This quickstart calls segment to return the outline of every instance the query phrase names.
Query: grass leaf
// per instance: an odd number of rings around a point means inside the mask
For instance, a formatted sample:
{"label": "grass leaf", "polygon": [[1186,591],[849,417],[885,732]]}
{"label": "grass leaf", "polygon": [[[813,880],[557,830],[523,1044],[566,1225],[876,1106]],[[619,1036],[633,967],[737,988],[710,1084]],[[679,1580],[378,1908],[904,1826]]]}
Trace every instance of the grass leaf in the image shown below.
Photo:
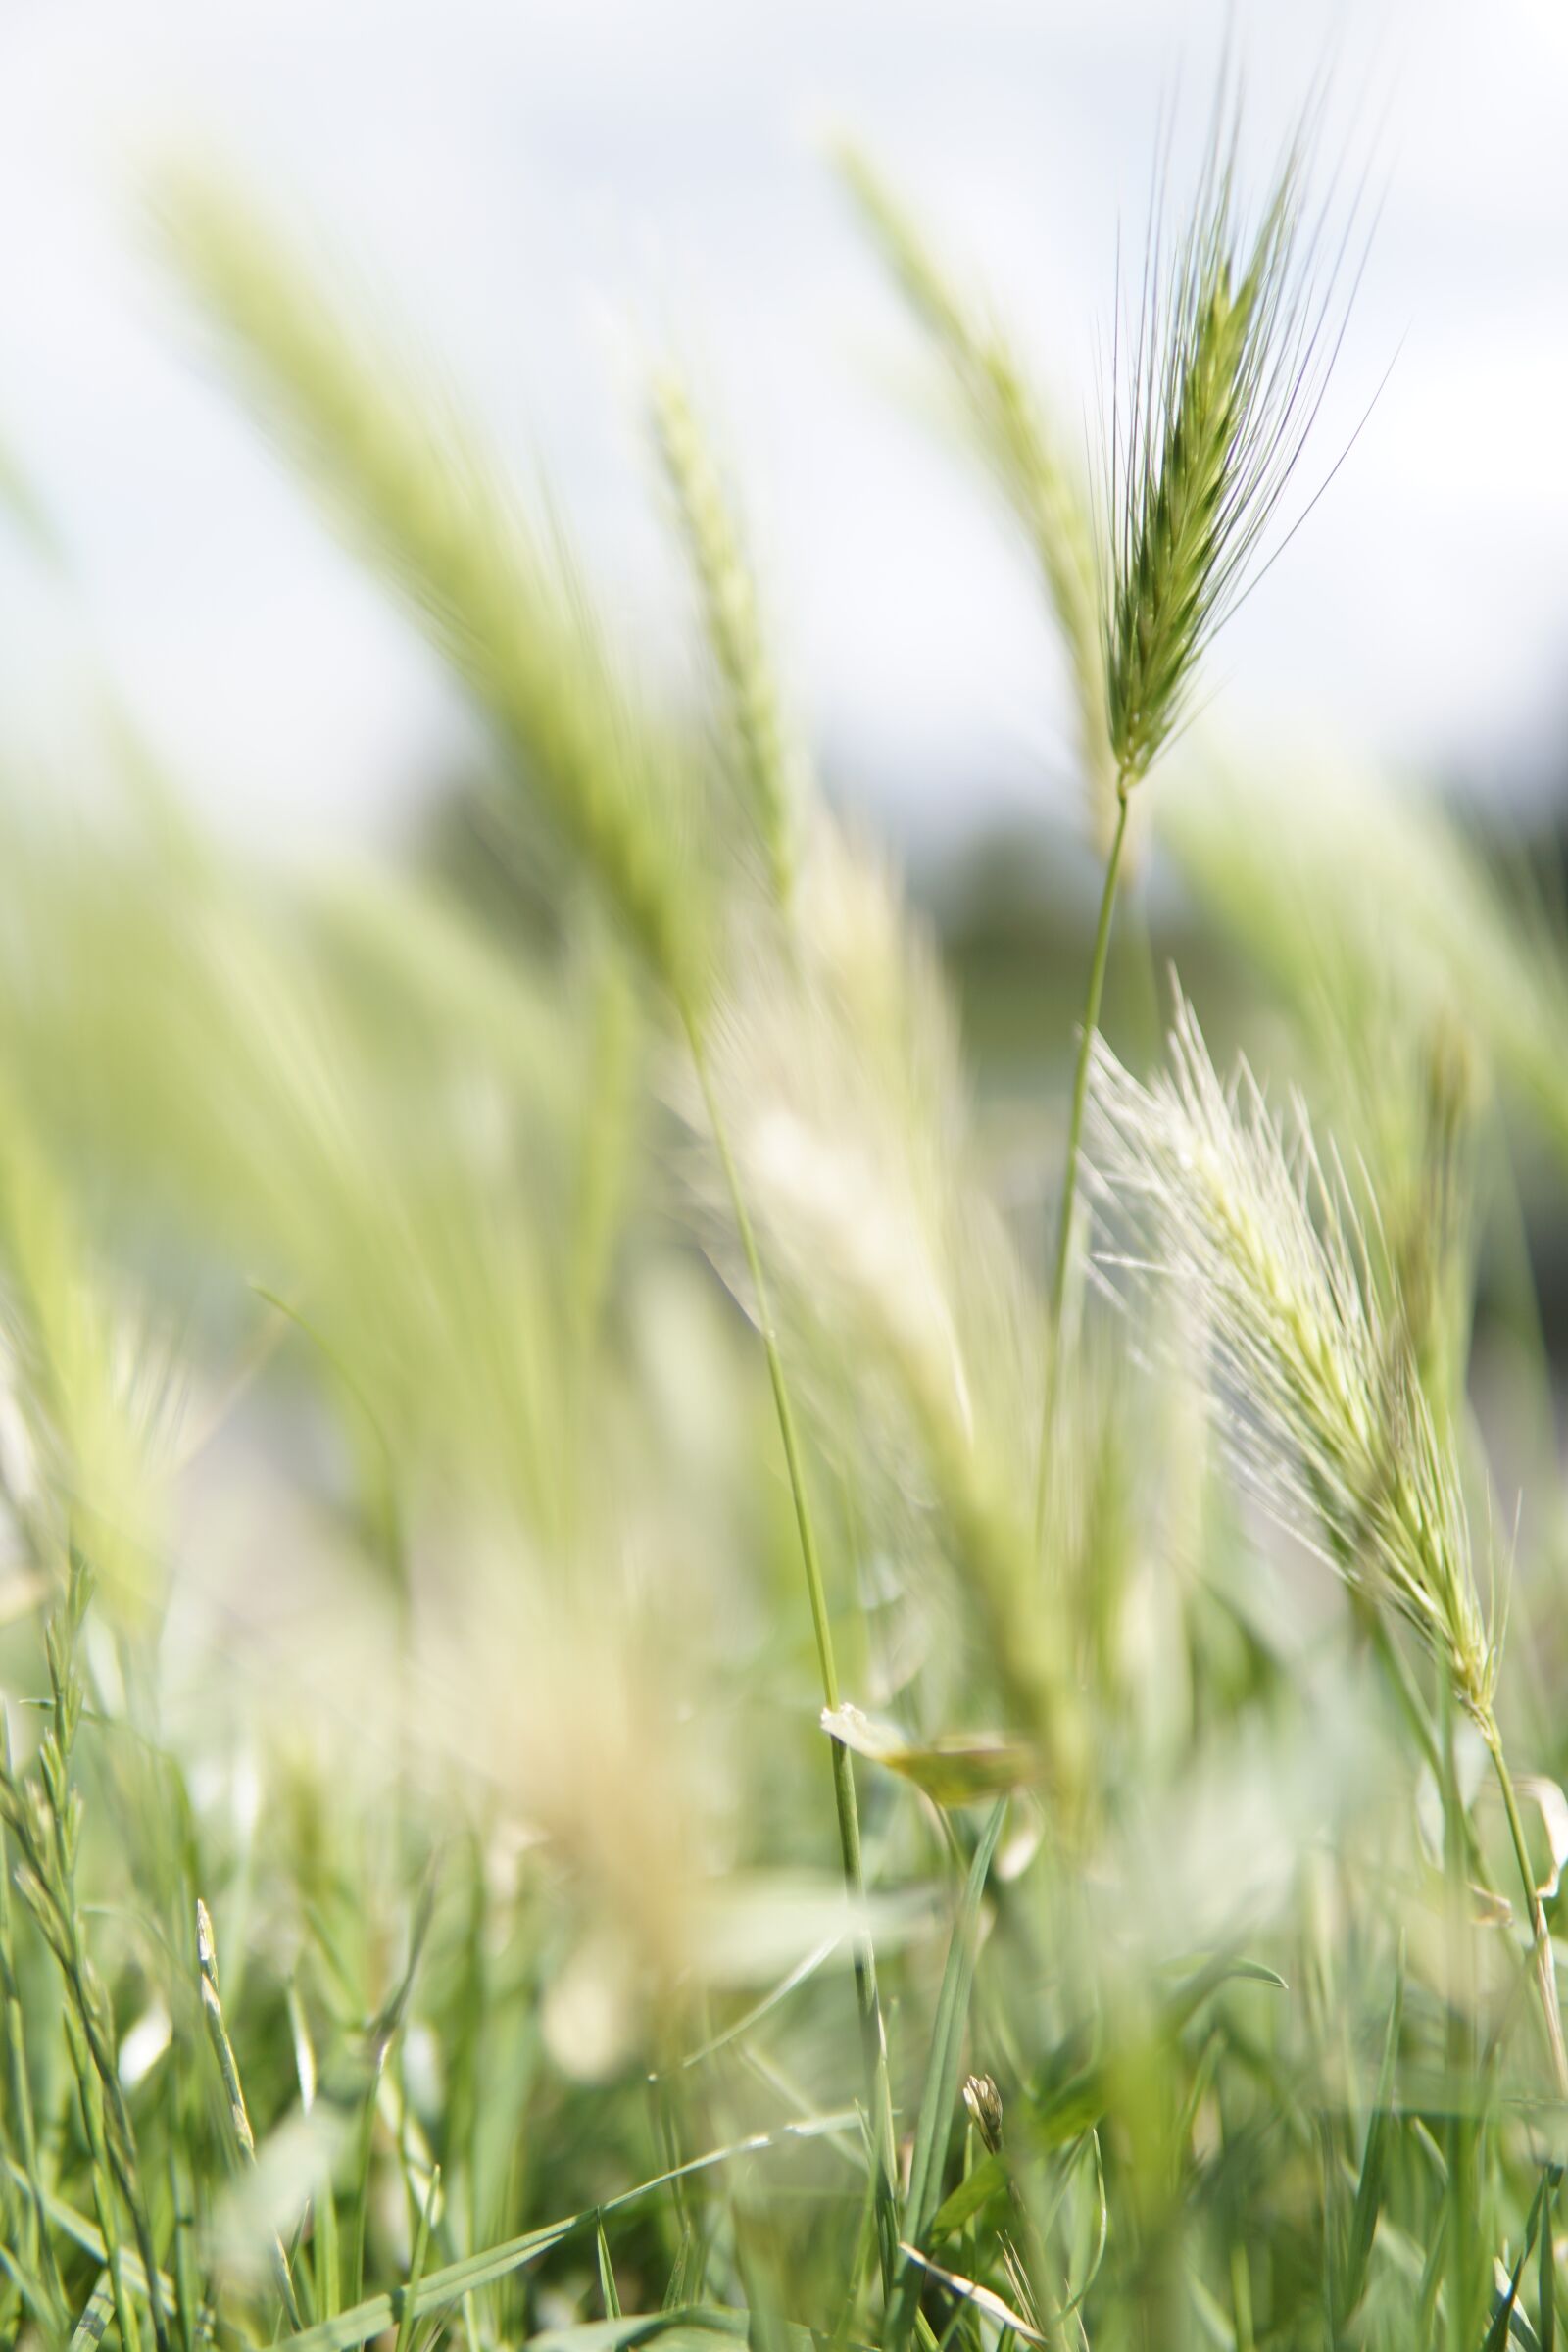
{"label": "grass leaf", "polygon": [[1380,2069],[1369,2119],[1345,2260],[1337,2281],[1335,2325],[1342,2328],[1358,2306],[1364,2288],[1369,2259],[1383,2199],[1389,2143],[1394,2124],[1393,2103],[1403,2005],[1403,1968],[1401,1960],[1390,2012]]}
{"label": "grass leaf", "polygon": [[[963,2039],[978,1949],[979,1923],[986,1883],[1007,1811],[1006,1798],[995,1805],[977,1842],[956,1915],[939,1997],[925,2081],[912,2146],[904,2213],[906,2239],[917,2248],[925,2246],[940,2200],[942,2174],[957,2100]],[[907,2264],[901,2282],[894,2326],[897,2337],[908,2333],[918,2303],[918,2279]]]}

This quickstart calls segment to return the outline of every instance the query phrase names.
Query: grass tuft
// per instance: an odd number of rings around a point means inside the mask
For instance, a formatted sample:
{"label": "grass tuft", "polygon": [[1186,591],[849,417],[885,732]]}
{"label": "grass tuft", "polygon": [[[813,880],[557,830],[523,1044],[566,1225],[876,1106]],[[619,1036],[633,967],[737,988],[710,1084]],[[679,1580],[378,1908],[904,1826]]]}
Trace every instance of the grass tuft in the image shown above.
{"label": "grass tuft", "polygon": [[[302,877],[207,840],[119,717],[90,833],[35,792],[0,800],[0,2336],[16,2352],[513,2351],[1047,2352],[1409,2352],[1554,2342],[1567,2082],[1556,1947],[1568,1838],[1556,1377],[1539,1276],[1568,1137],[1568,925],[1548,881],[1471,840],[1457,817],[1362,789],[1270,792],[1267,745],[1216,796],[1195,753],[1170,835],[1231,950],[1189,928],[1169,1048],[1115,1055],[1097,1036],[1134,790],[1190,712],[1206,646],[1250,577],[1333,357],[1300,143],[1254,220],[1219,139],[1189,226],[1155,253],[1116,418],[1112,545],[1011,340],[853,149],[839,171],[956,392],[967,433],[1033,547],[1073,682],[1085,788],[1106,843],[1054,1258],[1032,1232],[1038,1111],[987,1025],[997,996],[1039,1032],[1038,963],[934,933],[887,861],[833,810],[783,701],[736,497],[677,378],[658,376],[653,417],[721,728],[664,709],[582,588],[544,500],[520,499],[443,396],[219,178],[170,187],[172,248],[265,420],[492,727],[504,765],[406,850]],[[1260,1023],[1238,959],[1274,984]]]}

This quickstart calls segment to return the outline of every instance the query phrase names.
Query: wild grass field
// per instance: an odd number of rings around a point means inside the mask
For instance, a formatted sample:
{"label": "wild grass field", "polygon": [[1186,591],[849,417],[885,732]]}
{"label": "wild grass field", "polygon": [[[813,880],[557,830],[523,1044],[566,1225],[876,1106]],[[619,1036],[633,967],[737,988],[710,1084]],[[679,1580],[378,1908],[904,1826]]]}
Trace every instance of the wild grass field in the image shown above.
{"label": "wild grass field", "polygon": [[[1223,122],[1197,186],[1167,188],[1089,434],[1035,387],[1006,331],[858,150],[833,154],[847,208],[905,296],[973,477],[1033,559],[1103,887],[1093,928],[1047,944],[1075,962],[1075,1009],[1014,998],[1063,1087],[1020,1105],[978,1086],[945,957],[885,853],[823,796],[702,386],[650,360],[646,448],[695,652],[688,698],[657,687],[572,560],[567,523],[464,425],[453,391],[242,190],[185,171],[160,188],[162,250],[237,395],[471,698],[492,748],[462,858],[270,870],[212,837],[112,711],[90,817],[14,777],[0,808],[0,1258],[2,1265],[0,2345],[166,2352],[236,2347],[808,2352],[1554,2346],[1568,2110],[1555,1912],[1568,1842],[1568,1562],[1554,1396],[1523,1203],[1568,1184],[1568,926],[1542,873],[1421,793],[1353,767],[1212,748],[1210,648],[1345,454],[1314,429],[1363,235],[1298,142],[1271,182],[1245,183]],[[1150,948],[1149,869],[1176,876],[1205,948],[1193,999]]]}

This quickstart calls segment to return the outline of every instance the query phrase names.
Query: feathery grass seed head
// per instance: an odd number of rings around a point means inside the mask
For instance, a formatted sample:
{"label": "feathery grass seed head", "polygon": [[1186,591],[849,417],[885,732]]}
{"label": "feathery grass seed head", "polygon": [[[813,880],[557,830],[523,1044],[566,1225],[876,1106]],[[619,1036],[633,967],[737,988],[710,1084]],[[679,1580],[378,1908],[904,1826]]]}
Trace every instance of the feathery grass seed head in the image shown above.
{"label": "feathery grass seed head", "polygon": [[1172,1070],[1145,1089],[1097,1042],[1090,1110],[1091,1167],[1102,1201],[1130,1220],[1145,1255],[1106,1261],[1170,1282],[1205,1320],[1227,1433],[1240,1467],[1354,1588],[1391,1600],[1444,1663],[1458,1696],[1483,1726],[1489,1724],[1496,1651],[1474,1586],[1469,1534],[1451,1443],[1438,1428],[1419,1377],[1404,1317],[1391,1310],[1372,1276],[1369,1250],[1338,1168],[1324,1165],[1302,1113],[1288,1133],[1244,1065],[1232,1088],[1221,1086],[1189,1004],[1180,1001],[1170,1043]]}

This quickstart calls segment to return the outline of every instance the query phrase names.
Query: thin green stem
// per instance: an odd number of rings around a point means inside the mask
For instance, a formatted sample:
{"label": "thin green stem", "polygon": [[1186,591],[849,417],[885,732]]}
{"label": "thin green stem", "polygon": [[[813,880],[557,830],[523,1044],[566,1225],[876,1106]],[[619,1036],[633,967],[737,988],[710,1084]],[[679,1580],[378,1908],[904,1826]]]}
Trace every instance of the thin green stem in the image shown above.
{"label": "thin green stem", "polygon": [[[209,2034],[229,2104],[231,2125],[238,2148],[247,2167],[254,2172],[258,2163],[254,2134],[221,2005],[213,1928],[205,1903],[199,1896],[196,1902],[196,1942],[202,2001]],[[289,2259],[281,2237],[274,2232],[271,2245],[274,2272],[288,2326],[297,2332],[305,2326],[294,2286]]]}
{"label": "thin green stem", "polygon": [[796,1514],[825,1705],[835,1711],[841,1701],[820,1556],[805,1480],[804,1462],[772,1316],[770,1298],[754,1231],[727,1134],[711,1083],[706,1053],[695,1025],[688,1020],[688,1035],[703,1097],[753,1288]]}
{"label": "thin green stem", "polygon": [[[1524,1887],[1533,1939],[1532,1961],[1558,2095],[1568,2101],[1568,2070],[1550,1936],[1535,1882],[1517,1797],[1495,1726],[1483,1732],[1506,1814],[1512,1846]],[[1366,1622],[1375,1647],[1430,1768],[1442,1783],[1445,1770],[1443,1749],[1427,1716],[1407,1665],[1377,1603],[1369,1601]],[[1454,1831],[1464,1849],[1464,1869],[1486,1891],[1492,1891],[1490,1876],[1467,1814],[1458,1806]]]}
{"label": "thin green stem", "polygon": [[[796,1516],[825,1707],[837,1711],[840,1691],[820,1556],[806,1480],[805,1464],[760,1255],[697,1022],[688,1011],[684,1017],[690,1050],[752,1284]],[[840,1740],[829,1741],[844,1879],[857,1915],[854,1966],[874,2144],[879,2244],[885,2287],[891,2282],[897,2247],[896,2162],[886,2040],[876,1978],[874,1952],[864,1916],[865,1890],[859,1823],[851,1755]]]}
{"label": "thin green stem", "polygon": [[1070,1256],[1078,1165],[1093,1040],[1098,1028],[1120,862],[1126,833],[1130,796],[1124,784],[1118,791],[1118,815],[1106,863],[1073,1084],[1062,1195],[1052,1294],[1053,1323],[1059,1323],[1064,1304]]}
{"label": "thin green stem", "polygon": [[1510,1837],[1524,1889],[1533,1941],[1533,1961],[1557,2098],[1568,2103],[1568,2067],[1550,1934],[1536,1880],[1514,1787],[1495,1725],[1486,1727],[1484,1734],[1506,1815]]}
{"label": "thin green stem", "polygon": [[[95,2167],[104,2167],[112,2201],[101,2217],[119,2307],[122,2291],[114,2244],[113,2189],[117,2186],[129,2215],[146,2282],[145,2292],[157,2352],[171,2352],[150,2218],[139,2179],[135,2138],[120,2075],[110,2004],[89,1961],[74,1888],[80,1797],[73,1776],[75,1734],[85,1694],[76,1662],[77,1638],[91,1589],[91,1572],[73,1539],[70,1545],[70,1581],[66,1599],[51,1622],[46,1642],[51,1685],[50,1724],[39,1750],[43,1821],[34,1827],[28,1807],[8,1805],[9,1826],[27,1866],[33,1908],[67,1985],[66,2028]],[[4,1757],[8,1788],[12,1786],[8,1747]]]}
{"label": "thin green stem", "polygon": [[1442,1776],[1442,1753],[1439,1738],[1430,1720],[1413,1674],[1389,1626],[1385,1614],[1376,1597],[1366,1597],[1365,1622],[1375,1653],[1396,1695],[1407,1725],[1420,1747],[1424,1762],[1439,1782]]}
{"label": "thin green stem", "polygon": [[[1446,2053],[1450,2079],[1457,2087],[1476,2082],[1475,1984],[1464,1826],[1466,1813],[1460,1789],[1455,1751],[1457,1698],[1446,1677],[1442,1687],[1442,1735],[1445,1845],[1445,1926],[1448,1956]],[[1462,2093],[1452,2099],[1445,2131],[1446,2237],[1446,2340],[1450,2352],[1467,2352],[1475,2340],[1483,2288],[1474,2220],[1479,2201],[1478,2120]]]}
{"label": "thin green stem", "polygon": [[1070,1263],[1078,1167],[1093,1042],[1099,1023],[1120,863],[1127,828],[1130,789],[1125,775],[1118,782],[1116,822],[1106,862],[1072,1090],[1057,1241],[1051,1297],[1050,1353],[1047,1368],[1037,1482],[1036,1512],[1037,1543],[1043,1526],[1052,1425],[1056,1392],[1056,1368]]}
{"label": "thin green stem", "polygon": [[[77,2082],[95,2198],[122,2352],[140,2352],[141,2336],[126,2274],[106,2133],[102,2086],[95,2070],[79,2019],[69,2009],[65,2016],[66,2037]],[[145,2281],[150,2305],[156,2290],[156,2275]]]}

